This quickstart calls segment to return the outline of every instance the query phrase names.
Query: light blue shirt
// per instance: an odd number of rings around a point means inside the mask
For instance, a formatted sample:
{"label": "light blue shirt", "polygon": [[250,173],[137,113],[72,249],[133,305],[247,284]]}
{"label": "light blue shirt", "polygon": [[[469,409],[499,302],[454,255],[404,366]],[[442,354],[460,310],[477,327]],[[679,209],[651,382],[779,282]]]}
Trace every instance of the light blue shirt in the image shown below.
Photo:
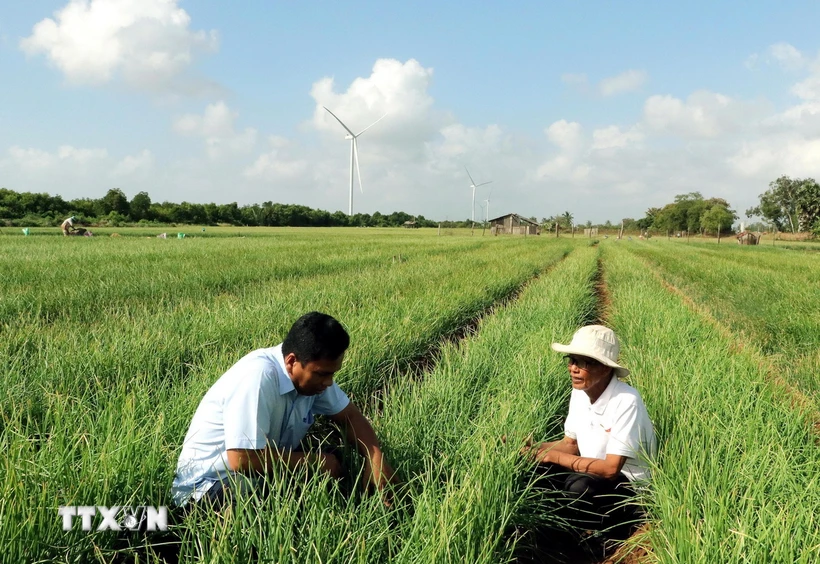
{"label": "light blue shirt", "polygon": [[182,447],[171,492],[174,502],[181,506],[190,499],[199,500],[214,483],[229,478],[232,474],[227,465],[226,449],[264,449],[269,445],[281,450],[296,449],[314,420],[314,414],[333,415],[343,410],[349,403],[349,399],[335,382],[319,395],[304,396],[298,394],[286,370],[280,344],[275,347],[255,350],[243,357],[218,379],[204,396],[194,415]]}

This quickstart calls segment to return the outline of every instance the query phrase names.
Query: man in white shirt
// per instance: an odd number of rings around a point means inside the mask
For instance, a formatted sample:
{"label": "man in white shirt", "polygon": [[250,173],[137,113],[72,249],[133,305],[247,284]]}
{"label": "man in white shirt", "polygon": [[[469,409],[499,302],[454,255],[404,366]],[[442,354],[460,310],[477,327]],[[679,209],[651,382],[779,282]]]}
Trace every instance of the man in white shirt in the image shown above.
{"label": "man in white shirt", "polygon": [[552,343],[553,350],[565,353],[573,388],[562,440],[526,446],[523,450],[539,463],[546,466],[552,483],[571,497],[578,512],[589,512],[584,521],[593,528],[601,529],[617,525],[628,515],[623,504],[624,499],[635,495],[634,485],[648,484],[650,477],[649,462],[655,458],[657,446],[654,430],[639,392],[618,378],[628,376],[629,370],[618,364],[620,344],[613,330],[600,325],[590,325],[577,330],[569,345]]}
{"label": "man in white shirt", "polygon": [[346,442],[355,448],[365,459],[364,479],[379,492],[396,479],[394,471],[384,459],[379,442],[370,423],[332,379],[341,367],[345,351],[349,345],[349,336],[338,321],[326,314],[311,312],[296,320],[281,345],[275,347],[255,350],[242,358],[217,380],[204,396],[194,415],[181,451],[172,488],[172,498],[179,507],[204,498],[218,506],[230,496],[231,488],[260,483],[260,476],[303,466],[316,468],[334,477],[341,477],[340,461],[332,453],[300,451],[300,443],[317,415],[324,415],[343,429]]}

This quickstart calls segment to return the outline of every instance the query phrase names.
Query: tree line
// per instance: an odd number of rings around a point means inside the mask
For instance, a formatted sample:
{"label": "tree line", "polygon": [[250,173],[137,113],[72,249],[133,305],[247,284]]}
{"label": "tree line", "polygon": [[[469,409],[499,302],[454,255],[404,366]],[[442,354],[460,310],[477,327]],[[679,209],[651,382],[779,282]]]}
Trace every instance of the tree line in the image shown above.
{"label": "tree line", "polygon": [[[414,220],[417,227],[435,227],[438,223],[420,216],[415,216],[402,212],[347,215],[341,211],[329,212],[300,205],[284,204],[269,202],[240,206],[235,202],[229,204],[153,202],[147,192],[139,192],[130,201],[118,187],[111,189],[100,199],[84,198],[65,200],[59,195],[50,195],[46,193],[17,192],[0,187],[0,224],[23,227],[38,227],[58,226],[66,217],[75,216],[80,224],[118,227],[128,224],[146,225],[159,224],[184,224],[207,225],[228,224],[236,226],[328,226],[395,227]],[[465,222],[448,222],[448,226],[463,226]]]}
{"label": "tree line", "polygon": [[647,210],[645,217],[635,222],[642,231],[653,229],[661,232],[680,233],[684,232],[705,235],[729,234],[733,232],[733,225],[738,216],[725,199],[719,198],[704,198],[702,194],[696,191],[675,196],[674,201],[661,208],[654,207]]}

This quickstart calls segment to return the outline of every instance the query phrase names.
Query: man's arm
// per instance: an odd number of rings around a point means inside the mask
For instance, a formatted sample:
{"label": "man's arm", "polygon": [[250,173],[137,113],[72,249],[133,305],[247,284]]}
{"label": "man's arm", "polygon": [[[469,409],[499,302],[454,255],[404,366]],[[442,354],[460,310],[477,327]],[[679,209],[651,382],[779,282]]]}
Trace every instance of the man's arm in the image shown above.
{"label": "man's arm", "polygon": [[553,450],[570,454],[578,455],[579,451],[576,440],[566,435],[559,441],[543,442],[532,444],[528,441],[527,445],[521,449],[522,454],[528,454],[538,461],[540,456],[549,451]]}
{"label": "man's arm", "polygon": [[566,436],[560,441],[540,444],[537,449],[532,447],[533,457],[537,462],[544,464],[549,463],[555,464],[575,472],[592,474],[607,479],[614,479],[621,470],[627,458],[626,456],[607,454],[605,459],[592,458],[579,456],[579,453],[576,440]]}
{"label": "man's arm", "polygon": [[294,469],[303,466],[318,463],[323,471],[327,472],[332,477],[337,478],[341,476],[341,467],[335,456],[318,453],[307,453],[289,450],[290,449],[279,451],[271,446],[261,450],[245,449],[226,449],[228,468],[235,472],[269,474],[273,472],[275,467],[284,466],[290,469]]}
{"label": "man's arm", "polygon": [[369,421],[351,401],[342,411],[328,417],[335,423],[341,427],[344,431],[346,442],[357,449],[360,455],[364,457],[366,461],[364,478],[378,490],[382,491],[387,483],[395,483],[396,479],[395,472],[384,458],[379,441]]}

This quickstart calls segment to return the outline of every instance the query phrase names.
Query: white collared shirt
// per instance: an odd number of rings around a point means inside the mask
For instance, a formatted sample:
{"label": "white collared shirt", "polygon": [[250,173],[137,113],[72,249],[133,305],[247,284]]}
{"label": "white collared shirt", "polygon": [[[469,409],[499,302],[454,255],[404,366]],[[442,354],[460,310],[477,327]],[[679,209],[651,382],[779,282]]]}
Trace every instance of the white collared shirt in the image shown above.
{"label": "white collared shirt", "polygon": [[646,460],[654,460],[657,448],[654,430],[641,396],[635,389],[613,375],[607,387],[594,404],[590,403],[588,395],[582,390],[572,390],[568,414],[565,424],[565,435],[577,441],[581,457],[605,459],[607,454],[626,456],[627,460],[622,469],[622,473],[631,481],[649,482],[650,470]]}
{"label": "white collared shirt", "polygon": [[183,505],[190,497],[197,501],[215,482],[227,479],[233,473],[227,468],[226,449],[263,449],[270,445],[280,449],[296,449],[314,420],[314,414],[333,415],[346,408],[350,400],[335,382],[322,393],[311,396],[298,395],[286,370],[280,344],[275,347],[255,350],[243,357],[218,379],[206,393],[195,412],[180,454],[171,493],[176,505]]}

